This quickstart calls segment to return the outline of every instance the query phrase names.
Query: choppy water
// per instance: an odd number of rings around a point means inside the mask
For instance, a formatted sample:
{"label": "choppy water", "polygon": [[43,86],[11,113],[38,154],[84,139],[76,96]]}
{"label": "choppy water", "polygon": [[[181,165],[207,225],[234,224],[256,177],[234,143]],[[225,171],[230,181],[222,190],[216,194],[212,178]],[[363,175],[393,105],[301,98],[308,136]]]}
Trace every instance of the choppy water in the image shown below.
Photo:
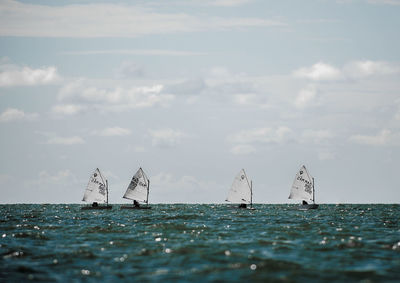
{"label": "choppy water", "polygon": [[78,281],[98,282],[123,280],[128,281],[276,281],[359,281],[366,280],[375,282],[400,280],[400,205],[321,205],[320,209],[312,211],[297,211],[294,205],[255,205],[255,211],[233,209],[226,205],[203,205],[180,204],[176,205],[152,205],[153,210],[120,210],[118,204],[110,211],[81,211],[79,205],[0,205],[0,281],[61,281],[65,282]]}

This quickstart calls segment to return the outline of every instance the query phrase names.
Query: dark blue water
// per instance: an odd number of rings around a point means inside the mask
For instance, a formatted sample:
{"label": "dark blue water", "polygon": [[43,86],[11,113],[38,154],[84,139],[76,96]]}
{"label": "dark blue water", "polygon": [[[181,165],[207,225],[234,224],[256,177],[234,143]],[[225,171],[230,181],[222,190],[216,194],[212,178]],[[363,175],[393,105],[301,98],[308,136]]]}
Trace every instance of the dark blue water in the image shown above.
{"label": "dark blue water", "polygon": [[0,205],[0,281],[9,282],[22,280],[71,282],[78,281],[92,282],[115,281],[279,281],[299,282],[336,281],[395,282],[400,280],[400,205],[321,205],[319,210],[302,211],[296,210],[294,205],[255,205],[255,211],[233,209],[226,205],[201,205],[180,204],[176,205],[153,205],[151,210],[120,210],[116,204],[112,211],[81,211],[79,205]]}

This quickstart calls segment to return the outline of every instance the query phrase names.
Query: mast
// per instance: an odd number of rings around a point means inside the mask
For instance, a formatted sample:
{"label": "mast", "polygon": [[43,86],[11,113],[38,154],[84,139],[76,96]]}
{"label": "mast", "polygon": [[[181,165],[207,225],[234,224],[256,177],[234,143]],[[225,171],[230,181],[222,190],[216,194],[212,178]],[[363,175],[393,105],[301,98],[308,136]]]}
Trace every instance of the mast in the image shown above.
{"label": "mast", "polygon": [[313,203],[315,203],[315,194],[314,181],[314,177],[312,178],[313,180]]}
{"label": "mast", "polygon": [[250,205],[252,208],[252,179],[251,181],[250,184],[251,182],[250,187],[251,197],[251,201]]}
{"label": "mast", "polygon": [[148,199],[149,193],[150,181],[151,180],[147,179],[148,183],[147,194],[147,198],[146,203],[148,207]]}
{"label": "mast", "polygon": [[[141,166],[139,169],[141,173],[141,175],[144,176],[142,177],[146,179],[144,172]],[[147,202],[146,201],[146,203],[147,203]]]}
{"label": "mast", "polygon": [[108,180],[106,180],[106,192],[107,196],[106,203],[108,207]]}
{"label": "mast", "polygon": [[148,202],[149,190],[150,182],[148,178],[147,177],[147,176],[144,172],[142,168],[140,167],[141,172],[144,179],[147,180],[147,190],[146,203],[148,206]]}

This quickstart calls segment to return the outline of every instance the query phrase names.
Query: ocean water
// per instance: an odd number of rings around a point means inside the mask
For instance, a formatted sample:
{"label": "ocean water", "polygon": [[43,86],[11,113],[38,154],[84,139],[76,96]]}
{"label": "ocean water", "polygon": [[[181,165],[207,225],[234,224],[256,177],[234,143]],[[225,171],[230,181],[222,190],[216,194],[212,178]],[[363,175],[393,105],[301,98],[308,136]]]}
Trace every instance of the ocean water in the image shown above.
{"label": "ocean water", "polygon": [[152,210],[120,210],[116,204],[111,211],[80,211],[80,205],[0,205],[0,281],[5,282],[27,281],[94,282],[121,281],[188,281],[192,282],[219,281],[248,282],[252,281],[293,282],[349,281],[354,282],[400,282],[400,205],[321,205],[319,210],[299,211],[296,205],[283,205],[255,204],[256,210],[233,209],[230,205],[166,204],[152,205]]}

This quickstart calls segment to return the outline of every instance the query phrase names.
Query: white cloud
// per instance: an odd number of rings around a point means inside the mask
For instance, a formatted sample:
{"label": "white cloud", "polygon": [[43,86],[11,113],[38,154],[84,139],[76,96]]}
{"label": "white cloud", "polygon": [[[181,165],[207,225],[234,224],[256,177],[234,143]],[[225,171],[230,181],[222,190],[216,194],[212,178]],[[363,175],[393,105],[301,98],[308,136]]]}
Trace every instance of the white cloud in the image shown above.
{"label": "white cloud", "polygon": [[310,79],[316,81],[323,81],[336,80],[340,79],[342,75],[340,70],[335,67],[328,64],[322,62],[318,62],[310,67],[304,67],[294,71],[294,75],[297,77]]}
{"label": "white cloud", "polygon": [[[151,34],[159,34],[213,30],[233,29],[247,27],[272,27],[286,25],[279,21],[256,18],[222,18],[203,16],[193,16],[182,13],[159,13],[148,8],[143,8],[131,5],[113,4],[75,4],[60,6],[52,6],[29,4],[9,0],[0,2],[0,8],[3,12],[0,18],[0,36],[57,37],[134,37]],[[219,2],[226,5],[236,2],[231,0]],[[68,18],[68,25],[64,20]]]}
{"label": "white cloud", "polygon": [[38,185],[40,189],[47,190],[46,186],[55,186],[53,185],[62,186],[67,186],[73,184],[79,183],[78,179],[77,178],[69,169],[64,169],[66,170],[60,170],[56,172],[53,174],[45,170],[40,171],[35,179],[31,180],[26,180],[25,185],[32,188],[33,187],[38,187]]}
{"label": "white cloud", "polygon": [[368,3],[374,4],[391,5],[400,5],[400,0],[367,0]]}
{"label": "white cloud", "polygon": [[225,196],[225,192],[224,187],[211,181],[200,180],[193,176],[186,175],[177,177],[170,173],[162,172],[154,176],[151,176],[151,180],[154,194],[152,196],[156,202],[178,203],[180,202],[199,203],[220,202]]}
{"label": "white cloud", "polygon": [[376,75],[386,75],[398,73],[400,69],[399,67],[384,61],[376,61],[367,60],[363,61],[354,61],[349,63],[344,66],[343,71],[347,77],[354,78],[362,78],[371,76]]}
{"label": "white cloud", "polygon": [[143,77],[145,73],[143,67],[134,62],[125,61],[116,69],[115,73],[117,78],[120,79],[130,79],[134,78]]}
{"label": "white cloud", "polygon": [[51,84],[56,83],[60,78],[55,67],[52,66],[35,69],[25,66],[26,67],[21,67],[13,65],[2,65],[0,73],[0,87],[21,86],[30,86]]}
{"label": "white cloud", "polygon": [[130,153],[142,153],[147,151],[146,147],[142,145],[138,144],[136,144],[128,143],[126,146],[124,151]]}
{"label": "white cloud", "polygon": [[290,128],[283,126],[280,127],[274,128],[266,127],[262,128],[258,128],[242,131],[227,137],[227,141],[234,144],[231,148],[231,153],[237,155],[242,155],[249,154],[253,153],[257,151],[256,144],[282,144],[288,142],[293,138],[293,132]]}
{"label": "white cloud", "polygon": [[200,1],[202,4],[215,6],[228,7],[232,7],[239,6],[252,2],[252,0],[210,0],[208,1]]}
{"label": "white cloud", "polygon": [[327,150],[322,150],[318,151],[318,159],[323,161],[326,160],[334,160],[336,157],[335,153],[331,151]]}
{"label": "white cloud", "polygon": [[67,101],[78,102],[80,107],[84,106],[88,109],[98,109],[112,111],[122,111],[132,109],[152,107],[158,105],[165,107],[169,105],[169,103],[175,99],[175,95],[163,93],[164,86],[160,84],[156,84],[151,86],[131,87],[132,88],[117,87],[113,89],[96,87],[89,85],[90,82],[82,79],[78,79],[65,85],[60,91],[57,98],[61,101]]}
{"label": "white cloud", "polygon": [[321,62],[316,63],[310,67],[303,67],[296,70],[293,73],[296,77],[309,79],[315,81],[326,81],[350,79],[360,79],[375,75],[386,75],[395,74],[400,72],[400,67],[396,64],[383,61],[361,60],[363,61],[352,61],[345,64],[342,68],[338,68],[334,66]]}
{"label": "white cloud", "polygon": [[56,105],[52,107],[52,112],[56,114],[67,115],[74,115],[86,109],[86,107],[81,105],[71,104],[59,104],[61,105]]}
{"label": "white cloud", "polygon": [[57,98],[60,101],[62,101],[70,99],[78,95],[83,89],[87,83],[88,82],[84,78],[80,78],[63,84],[58,93]]}
{"label": "white cloud", "polygon": [[256,152],[256,148],[254,146],[245,144],[240,144],[242,145],[237,145],[232,147],[231,150],[232,153],[236,155],[241,155],[250,154]]}
{"label": "white cloud", "polygon": [[163,105],[174,99],[173,95],[164,94],[160,94],[163,88],[163,85],[155,85],[151,87],[140,87],[128,89],[119,88],[109,91],[104,89],[100,89],[93,87],[85,89],[81,94],[81,98],[82,98],[89,102],[108,104],[118,104],[122,106],[126,105],[127,107],[132,108],[141,108],[150,107],[154,105],[159,104]]}
{"label": "white cloud", "polygon": [[84,144],[85,142],[81,137],[77,136],[74,136],[70,137],[52,137],[48,139],[47,144],[64,145],[69,145]]}
{"label": "white cloud", "polygon": [[151,181],[152,179],[153,186],[162,186],[173,187],[181,189],[189,188],[196,184],[197,182],[196,178],[195,178],[191,176],[183,176],[179,178],[175,178],[172,174],[163,172],[160,173],[154,176],[153,175]]}
{"label": "white cloud", "polygon": [[66,169],[67,170],[62,170],[53,175],[44,170],[39,173],[39,183],[44,184],[56,184],[68,182],[68,179],[72,176],[70,170]]}
{"label": "white cloud", "polygon": [[145,152],[146,152],[146,151],[145,147],[141,146],[135,146],[133,149],[133,151],[138,153]]}
{"label": "white cloud", "polygon": [[39,115],[36,113],[25,113],[24,111],[17,109],[13,108],[9,108],[4,111],[4,112],[0,114],[0,122],[8,122],[20,120],[31,120],[36,119]]}
{"label": "white cloud", "polygon": [[173,50],[151,49],[112,49],[108,50],[96,50],[74,51],[66,51],[61,53],[64,55],[120,55],[130,55],[151,56],[193,56],[206,55],[206,53],[189,51],[179,50]]}
{"label": "white cloud", "polygon": [[391,130],[387,129],[383,129],[376,135],[355,135],[351,136],[349,140],[354,143],[368,145],[377,146],[396,145],[400,145],[400,134],[393,133]]}
{"label": "white cloud", "polygon": [[400,120],[400,108],[395,115],[395,119],[398,120]]}
{"label": "white cloud", "polygon": [[187,135],[181,131],[179,130],[175,130],[168,128],[164,129],[154,130],[149,130],[149,133],[152,139],[152,144],[153,146],[166,147],[173,147],[177,145],[181,142],[183,138],[187,137]]}
{"label": "white cloud", "polygon": [[313,85],[309,85],[308,87],[301,90],[295,100],[294,103],[297,108],[304,108],[312,104],[315,99],[317,92],[317,90],[315,86]]}
{"label": "white cloud", "polygon": [[187,95],[185,96],[193,95],[197,95],[201,93],[206,90],[207,86],[204,80],[200,78],[196,79],[190,79],[178,82],[179,83],[173,83],[166,87],[168,93],[172,93],[178,95]]}
{"label": "white cloud", "polygon": [[228,139],[230,142],[242,144],[259,143],[278,143],[278,144],[286,142],[291,138],[293,132],[289,127],[282,126],[275,129],[267,127],[263,128],[258,128],[239,132],[239,133],[229,136]]}
{"label": "white cloud", "polygon": [[397,111],[394,116],[395,121],[396,120],[400,120],[400,99],[396,101],[397,105]]}
{"label": "white cloud", "polygon": [[247,106],[251,106],[265,109],[270,107],[270,105],[267,101],[266,97],[255,93],[250,93],[248,94],[238,94],[234,95],[234,102],[239,105]]}
{"label": "white cloud", "polygon": [[111,128],[106,128],[100,131],[97,131],[93,133],[100,136],[126,136],[131,134],[131,130],[126,128],[116,127],[109,127]]}
{"label": "white cloud", "polygon": [[214,66],[216,67],[211,68],[208,73],[208,76],[213,79],[220,79],[225,80],[230,79],[235,76],[235,75],[230,72],[227,68],[219,66]]}
{"label": "white cloud", "polygon": [[10,175],[6,174],[0,174],[0,185],[3,185],[7,183],[13,179]]}
{"label": "white cloud", "polygon": [[304,130],[302,134],[302,140],[305,142],[317,143],[317,144],[331,139],[335,136],[331,131],[327,130],[313,130],[307,129],[309,130]]}

